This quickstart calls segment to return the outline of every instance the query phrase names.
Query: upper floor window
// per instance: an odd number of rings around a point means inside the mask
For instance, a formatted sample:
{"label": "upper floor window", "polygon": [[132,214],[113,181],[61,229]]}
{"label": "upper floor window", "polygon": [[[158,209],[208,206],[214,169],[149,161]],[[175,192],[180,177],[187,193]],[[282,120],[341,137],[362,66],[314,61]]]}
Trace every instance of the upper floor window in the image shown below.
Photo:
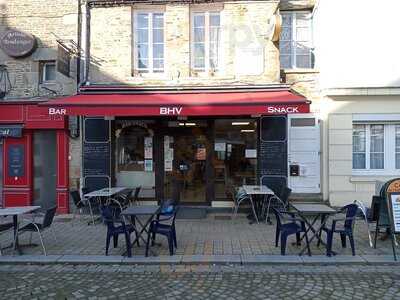
{"label": "upper floor window", "polygon": [[164,13],[160,12],[139,12],[141,11],[135,13],[134,38],[135,44],[134,48],[135,56],[135,68],[141,73],[159,73],[164,72]]}
{"label": "upper floor window", "polygon": [[357,123],[353,125],[353,171],[360,173],[364,172],[368,173],[368,171],[379,172],[379,174],[394,174],[400,171],[400,124],[377,124],[373,123],[369,124],[363,124]]}
{"label": "upper floor window", "polygon": [[54,61],[41,61],[39,64],[39,77],[40,83],[44,83],[53,82],[56,80],[56,62]]}
{"label": "upper floor window", "polygon": [[220,58],[219,60],[220,53],[221,31],[221,23],[220,12],[196,12],[192,14],[192,67],[195,71],[206,72],[212,72],[217,71],[220,67]]}
{"label": "upper floor window", "polygon": [[287,69],[300,68],[313,68],[313,56],[311,46],[312,48],[312,20],[310,12],[300,11],[294,11],[292,12],[282,12],[282,29],[280,37],[280,60],[281,68]]}

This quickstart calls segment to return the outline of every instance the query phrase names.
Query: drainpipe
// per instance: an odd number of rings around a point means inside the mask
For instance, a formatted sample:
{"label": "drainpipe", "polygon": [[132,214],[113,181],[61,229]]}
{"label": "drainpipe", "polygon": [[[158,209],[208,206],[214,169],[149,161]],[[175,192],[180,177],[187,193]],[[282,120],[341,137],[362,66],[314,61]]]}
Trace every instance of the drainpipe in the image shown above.
{"label": "drainpipe", "polygon": [[90,81],[89,80],[90,52],[90,18],[91,20],[90,11],[90,5],[88,1],[86,4],[86,23],[85,50],[85,75],[84,84],[88,84],[86,83]]}
{"label": "drainpipe", "polygon": [[81,39],[82,21],[82,17],[81,0],[78,0],[78,7],[77,34],[77,57],[76,66],[77,70],[76,81],[76,90],[78,93],[81,80]]}

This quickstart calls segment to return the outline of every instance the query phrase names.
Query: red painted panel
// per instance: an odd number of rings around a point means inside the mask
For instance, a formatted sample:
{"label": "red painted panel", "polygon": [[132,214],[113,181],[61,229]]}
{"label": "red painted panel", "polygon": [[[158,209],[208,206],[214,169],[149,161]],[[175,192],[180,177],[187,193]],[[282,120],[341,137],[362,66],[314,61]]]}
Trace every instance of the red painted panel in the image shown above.
{"label": "red painted panel", "polygon": [[69,196],[68,192],[69,178],[69,162],[68,158],[69,152],[69,140],[65,130],[58,130],[57,133],[57,193],[57,197],[58,213],[67,213],[69,210]]}
{"label": "red painted panel", "polygon": [[57,204],[58,208],[57,209],[57,213],[68,213],[69,211],[69,195],[68,191],[57,191]]}
{"label": "red painted panel", "polygon": [[36,105],[27,105],[25,111],[26,109],[26,115],[25,128],[34,129],[62,129],[67,128],[66,118],[62,116],[56,115],[48,115],[48,108],[40,107]]}
{"label": "red painted panel", "polygon": [[4,191],[4,203],[5,207],[22,206],[27,206],[31,205],[31,202],[32,196],[30,191]]}
{"label": "red painted panel", "polygon": [[0,108],[0,122],[9,123],[22,123],[24,120],[23,105],[1,105]]}

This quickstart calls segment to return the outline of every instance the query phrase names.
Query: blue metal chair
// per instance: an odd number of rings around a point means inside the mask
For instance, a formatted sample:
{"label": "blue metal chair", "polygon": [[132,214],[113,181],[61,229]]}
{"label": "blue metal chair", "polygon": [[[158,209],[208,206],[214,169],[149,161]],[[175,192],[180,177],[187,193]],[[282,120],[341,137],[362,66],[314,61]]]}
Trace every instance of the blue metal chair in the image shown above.
{"label": "blue metal chair", "polygon": [[[303,220],[296,218],[293,213],[288,212],[284,211],[280,211],[275,208],[272,208],[273,213],[275,214],[276,220],[276,230],[275,247],[278,247],[279,237],[281,240],[281,255],[285,255],[287,241],[287,237],[291,235],[296,234],[296,242],[298,246],[300,243],[300,234],[306,232],[305,223]],[[307,246],[309,249],[309,244],[307,235],[305,235]],[[288,221],[285,223],[283,222]]]}
{"label": "blue metal chair", "polygon": [[[108,255],[108,253],[111,237],[113,240],[115,249],[118,245],[118,238],[120,234],[124,234],[127,250],[128,257],[131,257],[132,253],[132,247],[131,243],[130,234],[135,231],[134,227],[131,225],[126,225],[123,219],[121,218],[117,220],[114,217],[112,210],[109,206],[102,206],[101,211],[102,217],[107,227],[106,246],[106,250],[105,255]],[[122,225],[116,226],[115,223],[118,223]]]}
{"label": "blue metal chair", "polygon": [[166,212],[162,213],[158,216],[156,220],[153,220],[150,224],[147,241],[146,246],[146,256],[147,258],[150,244],[150,240],[152,240],[152,244],[154,244],[156,234],[160,234],[166,236],[168,241],[169,251],[170,255],[174,255],[174,249],[177,248],[177,241],[175,223],[176,215],[179,208],[178,206],[173,206],[173,210],[170,212]]}
{"label": "blue metal chair", "polygon": [[[355,256],[355,249],[353,232],[354,222],[356,218],[358,207],[356,204],[350,204],[341,208],[337,213],[345,213],[345,217],[332,219],[332,223],[331,228],[324,227],[321,229],[327,233],[327,246],[326,255],[328,256],[335,255],[335,252],[332,251],[333,235],[335,233],[339,233],[341,238],[342,247],[345,248],[346,246],[346,237],[348,237],[351,245],[352,255]],[[343,223],[341,226],[337,226],[338,222],[340,222],[343,221]]]}

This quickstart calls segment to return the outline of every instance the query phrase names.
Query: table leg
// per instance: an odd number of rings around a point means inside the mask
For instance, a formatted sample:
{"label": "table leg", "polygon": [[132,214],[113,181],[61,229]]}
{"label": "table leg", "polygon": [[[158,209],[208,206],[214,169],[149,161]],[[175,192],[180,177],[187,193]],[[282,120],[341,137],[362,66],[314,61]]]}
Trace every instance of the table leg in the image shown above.
{"label": "table leg", "polygon": [[[321,223],[317,230],[316,230],[312,227],[310,227],[310,228],[313,233],[312,237],[309,239],[308,244],[310,244],[313,240],[314,238],[318,238],[320,240],[319,234],[323,227],[324,227],[327,220],[327,218],[323,218],[323,222],[321,218]],[[299,255],[302,255],[304,253],[305,249],[306,248],[303,248],[300,253]],[[314,224],[316,220],[321,216],[319,215],[317,215],[314,222],[312,223]],[[309,249],[309,256],[311,256],[311,253]]]}
{"label": "table leg", "polygon": [[19,246],[18,233],[18,217],[17,215],[13,215],[13,219],[14,233],[14,250],[17,250],[18,254],[21,255],[22,255],[22,251]]}
{"label": "table leg", "polygon": [[[137,244],[140,238],[146,245],[147,241],[143,238],[143,234],[144,232],[148,233],[147,227],[151,222],[153,219],[155,215],[151,215],[144,225],[140,220],[140,219],[135,216],[133,216],[131,217],[135,218],[135,223],[133,224],[132,225],[136,234],[136,236],[135,240],[131,243],[133,248],[133,246],[136,242]],[[136,225],[137,222],[141,227],[142,227],[140,231],[138,229]],[[151,249],[149,249],[152,254],[156,256],[157,254]],[[124,252],[123,255],[126,255],[126,252]]]}

